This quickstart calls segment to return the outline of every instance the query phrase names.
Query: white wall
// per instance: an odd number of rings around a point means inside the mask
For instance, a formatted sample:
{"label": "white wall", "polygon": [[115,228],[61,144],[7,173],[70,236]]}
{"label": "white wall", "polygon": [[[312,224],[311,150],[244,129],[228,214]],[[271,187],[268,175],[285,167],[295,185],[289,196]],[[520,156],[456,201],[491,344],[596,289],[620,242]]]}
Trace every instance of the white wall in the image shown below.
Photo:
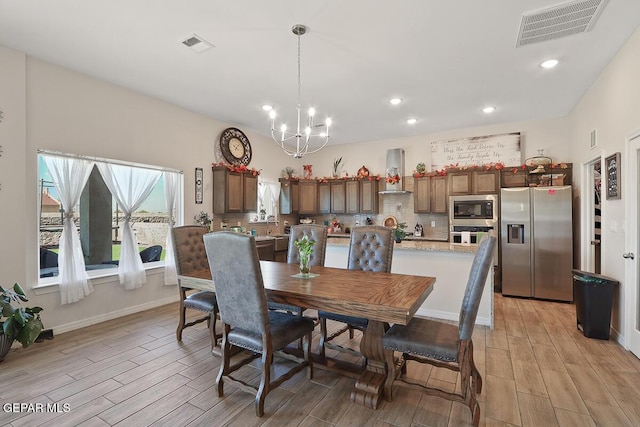
{"label": "white wall", "polygon": [[[625,137],[631,133],[640,129],[640,65],[640,30],[637,30],[579,102],[568,117],[572,144],[571,155],[575,167],[600,155],[606,157],[616,152],[621,152],[623,168],[625,163]],[[625,250],[624,224],[627,219],[625,214],[624,203],[626,184],[622,179],[622,198],[618,200],[607,200],[603,192],[602,211],[602,274],[620,281],[621,285],[616,292],[612,325],[615,331],[624,337],[624,298],[625,286],[634,286],[624,283],[625,260],[621,257]],[[593,129],[597,129],[598,145],[596,149],[590,149],[590,134]]]}

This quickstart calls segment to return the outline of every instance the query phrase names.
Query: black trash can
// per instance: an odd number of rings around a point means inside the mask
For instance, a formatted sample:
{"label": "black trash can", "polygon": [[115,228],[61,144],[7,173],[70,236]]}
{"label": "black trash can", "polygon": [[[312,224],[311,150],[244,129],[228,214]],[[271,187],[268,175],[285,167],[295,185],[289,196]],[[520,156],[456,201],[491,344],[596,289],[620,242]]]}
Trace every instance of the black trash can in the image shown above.
{"label": "black trash can", "polygon": [[608,277],[597,274],[574,269],[572,270],[573,276],[574,298],[576,309],[577,325],[578,329],[582,330],[586,337],[599,339],[608,340],[610,335],[610,328],[614,288],[619,282]]}

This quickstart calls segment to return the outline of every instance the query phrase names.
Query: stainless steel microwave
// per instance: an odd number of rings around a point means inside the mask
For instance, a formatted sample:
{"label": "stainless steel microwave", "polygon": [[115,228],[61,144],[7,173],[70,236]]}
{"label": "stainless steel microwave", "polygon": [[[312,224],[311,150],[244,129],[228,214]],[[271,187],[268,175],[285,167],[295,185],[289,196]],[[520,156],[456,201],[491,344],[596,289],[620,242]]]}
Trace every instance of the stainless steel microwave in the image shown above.
{"label": "stainless steel microwave", "polygon": [[471,226],[484,226],[482,225],[493,226],[497,221],[497,212],[498,208],[496,195],[463,195],[459,196],[450,196],[449,201],[449,212],[450,226],[460,225]]}

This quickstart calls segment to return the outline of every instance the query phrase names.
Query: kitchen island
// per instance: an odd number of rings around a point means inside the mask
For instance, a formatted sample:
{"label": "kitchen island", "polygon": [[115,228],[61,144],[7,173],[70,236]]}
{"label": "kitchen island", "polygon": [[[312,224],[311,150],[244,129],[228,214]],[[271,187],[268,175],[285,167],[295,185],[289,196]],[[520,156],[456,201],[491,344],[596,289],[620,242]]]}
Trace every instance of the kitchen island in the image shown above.
{"label": "kitchen island", "polygon": [[[477,246],[453,245],[447,242],[413,238],[395,244],[393,253],[392,272],[396,273],[436,277],[436,282],[430,296],[417,311],[416,316],[458,321],[465,289]],[[349,234],[331,234],[328,236],[325,266],[329,267],[346,268],[349,248]],[[493,275],[489,274],[485,286],[479,308],[476,323],[489,326],[493,329]]]}

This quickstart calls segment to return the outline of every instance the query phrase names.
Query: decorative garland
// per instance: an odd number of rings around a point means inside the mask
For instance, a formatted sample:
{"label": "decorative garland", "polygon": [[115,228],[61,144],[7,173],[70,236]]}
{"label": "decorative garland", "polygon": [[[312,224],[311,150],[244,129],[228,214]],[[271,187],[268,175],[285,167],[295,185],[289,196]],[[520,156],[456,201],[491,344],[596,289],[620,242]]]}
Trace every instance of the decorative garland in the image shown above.
{"label": "decorative garland", "polygon": [[401,178],[398,174],[394,175],[388,174],[386,178],[385,177],[385,182],[389,184],[394,184],[398,183],[401,179]]}
{"label": "decorative garland", "polygon": [[226,167],[229,171],[239,173],[249,173],[255,176],[260,175],[260,170],[253,168],[247,168],[247,166],[243,164],[227,164],[223,162],[217,163],[212,163],[212,167],[221,166]]}

